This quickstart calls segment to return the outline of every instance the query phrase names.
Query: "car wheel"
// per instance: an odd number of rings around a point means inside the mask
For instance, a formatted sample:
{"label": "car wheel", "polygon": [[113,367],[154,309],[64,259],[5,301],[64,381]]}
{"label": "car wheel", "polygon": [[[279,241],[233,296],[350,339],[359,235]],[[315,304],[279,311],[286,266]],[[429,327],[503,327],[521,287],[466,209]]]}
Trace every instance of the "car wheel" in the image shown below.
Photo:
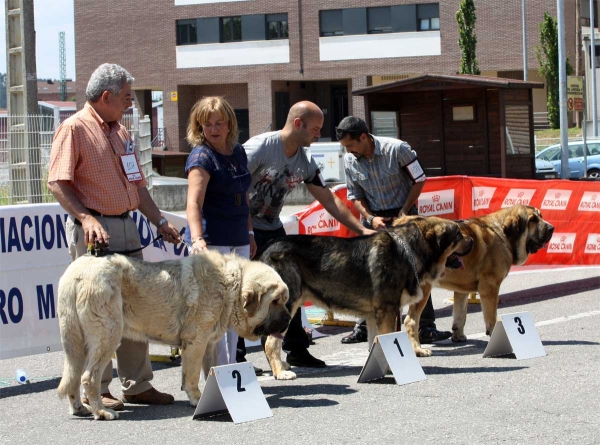
{"label": "car wheel", "polygon": [[596,179],[600,178],[600,170],[596,169],[590,169],[587,174],[588,178],[592,178]]}

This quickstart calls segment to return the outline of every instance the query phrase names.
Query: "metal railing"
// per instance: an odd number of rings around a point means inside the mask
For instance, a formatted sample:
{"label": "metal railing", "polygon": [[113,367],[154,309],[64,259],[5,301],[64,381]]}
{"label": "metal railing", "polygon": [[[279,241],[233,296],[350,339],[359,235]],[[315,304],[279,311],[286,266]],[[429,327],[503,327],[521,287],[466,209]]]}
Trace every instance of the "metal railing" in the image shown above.
{"label": "metal railing", "polygon": [[[55,115],[5,115],[0,117],[0,205],[27,204],[54,202],[54,197],[47,187],[48,171],[52,142],[55,130],[64,116],[59,117]],[[124,115],[122,122],[130,132],[135,141],[139,141],[139,116],[136,109],[133,114]],[[136,144],[139,150],[145,149]]]}

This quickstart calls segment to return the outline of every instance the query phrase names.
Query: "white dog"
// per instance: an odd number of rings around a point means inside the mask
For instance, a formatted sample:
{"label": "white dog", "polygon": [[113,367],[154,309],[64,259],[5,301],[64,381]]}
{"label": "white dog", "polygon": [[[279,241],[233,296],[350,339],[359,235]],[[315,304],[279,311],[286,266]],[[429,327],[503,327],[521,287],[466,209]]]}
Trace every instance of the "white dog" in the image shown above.
{"label": "white dog", "polygon": [[[71,414],[80,416],[92,413],[95,419],[115,420],[119,414],[102,406],[100,395],[101,374],[123,338],[160,343],[182,347],[182,390],[186,391],[192,405],[196,406],[201,396],[198,386],[200,373],[206,350],[210,351],[229,326],[233,327],[240,336],[254,340],[262,335],[277,334],[287,329],[290,317],[285,305],[289,297],[288,288],[272,268],[260,262],[252,262],[234,255],[221,255],[213,250],[178,260],[150,263],[115,254],[103,257],[83,256],[71,263],[60,280],[58,288],[58,310],[61,338],[65,353],[65,361],[62,379],[58,388],[59,397],[68,396]],[[85,388],[90,404],[89,408],[81,403],[80,384]],[[213,363],[212,357],[204,362],[205,375]]]}

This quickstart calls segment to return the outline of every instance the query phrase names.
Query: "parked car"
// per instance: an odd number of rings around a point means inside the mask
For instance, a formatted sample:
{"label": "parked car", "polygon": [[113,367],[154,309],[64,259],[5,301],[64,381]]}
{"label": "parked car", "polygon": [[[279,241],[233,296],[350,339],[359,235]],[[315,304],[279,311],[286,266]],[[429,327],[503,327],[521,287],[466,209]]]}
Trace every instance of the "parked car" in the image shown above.
{"label": "parked car", "polygon": [[536,171],[535,174],[536,179],[559,179],[560,175],[552,163],[543,159],[537,158],[535,160]]}
{"label": "parked car", "polygon": [[[582,178],[584,175],[584,145],[582,140],[578,141],[572,141],[568,143],[569,157],[570,178]],[[600,178],[600,139],[591,139],[586,142],[588,151],[587,154],[587,176],[591,178]],[[557,144],[548,147],[541,151],[536,155],[536,159],[540,159],[548,161],[552,163],[560,175],[561,167],[561,145]]]}

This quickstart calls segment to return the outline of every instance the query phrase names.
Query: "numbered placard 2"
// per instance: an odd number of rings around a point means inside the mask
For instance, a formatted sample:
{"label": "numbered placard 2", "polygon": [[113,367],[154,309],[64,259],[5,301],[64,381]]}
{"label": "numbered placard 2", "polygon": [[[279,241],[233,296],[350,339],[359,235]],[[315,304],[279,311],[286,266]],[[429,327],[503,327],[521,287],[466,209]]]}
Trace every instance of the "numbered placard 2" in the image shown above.
{"label": "numbered placard 2", "polygon": [[272,413],[256,377],[252,363],[246,362],[215,367],[211,368],[202,396],[193,415],[193,419],[201,419],[229,412],[235,424],[271,417]]}
{"label": "numbered placard 2", "polygon": [[419,381],[425,380],[426,377],[415,354],[409,339],[405,332],[396,332],[394,333],[377,336],[370,351],[368,359],[363,368],[357,382],[362,383],[383,378],[390,368],[395,380],[398,385],[402,385]]}
{"label": "numbered placard 2", "polygon": [[504,355],[514,353],[518,360],[544,356],[547,355],[542,344],[534,323],[532,316],[529,312],[516,313],[501,315],[495,326],[490,340],[484,352],[483,357]]}

